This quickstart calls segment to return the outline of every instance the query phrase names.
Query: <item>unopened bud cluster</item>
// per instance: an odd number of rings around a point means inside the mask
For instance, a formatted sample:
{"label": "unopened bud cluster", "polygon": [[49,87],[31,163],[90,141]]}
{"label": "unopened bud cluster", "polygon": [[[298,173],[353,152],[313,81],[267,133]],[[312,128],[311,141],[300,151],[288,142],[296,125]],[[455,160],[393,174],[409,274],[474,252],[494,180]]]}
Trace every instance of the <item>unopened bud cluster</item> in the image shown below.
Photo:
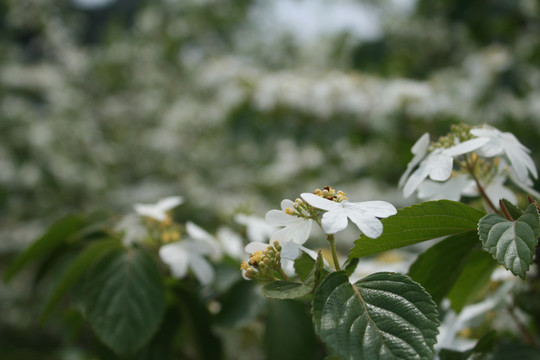
{"label": "unopened bud cluster", "polygon": [[313,193],[318,196],[322,197],[329,200],[337,202],[341,202],[348,199],[347,198],[346,193],[340,190],[337,191],[333,188],[329,186],[324,186],[323,190],[319,189],[316,189]]}
{"label": "unopened bud cluster", "polygon": [[465,124],[455,124],[451,126],[451,132],[446,135],[439,138],[437,142],[433,143],[430,147],[430,151],[439,148],[449,148],[459,143],[475,138],[469,131],[473,128]]}
{"label": "unopened bud cluster", "polygon": [[257,251],[250,255],[249,261],[241,263],[241,270],[243,270],[245,277],[249,279],[268,281],[280,280],[282,271],[281,266],[281,246],[278,241],[275,241],[263,250]]}

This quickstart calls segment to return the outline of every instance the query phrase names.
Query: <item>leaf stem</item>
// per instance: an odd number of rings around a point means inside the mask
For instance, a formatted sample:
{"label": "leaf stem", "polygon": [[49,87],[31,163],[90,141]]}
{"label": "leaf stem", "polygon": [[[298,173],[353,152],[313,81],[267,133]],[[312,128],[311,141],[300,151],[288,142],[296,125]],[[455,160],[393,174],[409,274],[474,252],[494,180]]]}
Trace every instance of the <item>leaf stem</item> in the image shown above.
{"label": "leaf stem", "polygon": [[512,305],[507,306],[507,310],[511,318],[513,319],[517,326],[520,332],[524,337],[525,341],[530,345],[534,347],[538,348],[538,345],[534,337],[529,330],[521,321],[517,316],[514,310],[514,306]]}
{"label": "leaf stem", "polygon": [[282,279],[282,280],[286,281],[290,281],[290,279],[281,267],[281,265],[278,270],[278,273],[281,275]]}
{"label": "leaf stem", "polygon": [[335,239],[333,234],[328,234],[327,238],[330,245],[331,253],[332,253],[332,257],[335,269],[338,271],[342,270],[341,269],[337,255],[337,253],[335,245]]}

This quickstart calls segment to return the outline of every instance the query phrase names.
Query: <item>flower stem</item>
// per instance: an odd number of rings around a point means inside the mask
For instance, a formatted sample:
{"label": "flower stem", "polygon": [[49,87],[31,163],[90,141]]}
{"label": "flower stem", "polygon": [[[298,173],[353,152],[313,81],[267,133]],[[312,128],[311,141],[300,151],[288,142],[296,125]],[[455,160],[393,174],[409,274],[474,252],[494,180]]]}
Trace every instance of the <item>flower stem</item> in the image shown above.
{"label": "flower stem", "polygon": [[337,253],[335,245],[335,239],[333,234],[328,234],[327,238],[330,245],[334,266],[337,271],[341,270],[341,269],[337,255]]}
{"label": "flower stem", "polygon": [[281,276],[284,281],[290,281],[289,277],[287,275],[281,267],[279,267],[278,272]]}
{"label": "flower stem", "polygon": [[481,195],[485,200],[489,208],[491,208],[494,213],[499,214],[501,213],[499,211],[487,195],[484,188],[481,184],[478,178],[475,173],[474,168],[474,164],[471,164],[468,157],[467,156],[465,161],[467,166],[467,170],[475,182],[476,185]]}

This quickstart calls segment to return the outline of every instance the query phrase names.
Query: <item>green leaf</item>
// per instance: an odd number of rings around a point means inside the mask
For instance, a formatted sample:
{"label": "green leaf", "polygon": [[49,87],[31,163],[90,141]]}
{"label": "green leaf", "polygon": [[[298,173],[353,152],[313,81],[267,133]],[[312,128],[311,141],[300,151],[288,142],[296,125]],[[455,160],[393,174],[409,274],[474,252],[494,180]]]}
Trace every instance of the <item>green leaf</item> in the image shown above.
{"label": "green leaf", "polygon": [[298,258],[294,260],[294,265],[295,271],[298,276],[301,280],[303,282],[312,270],[315,262],[315,260],[310,257],[310,256],[303,252],[301,252],[301,254]]}
{"label": "green leaf", "polygon": [[520,217],[523,213],[523,211],[509,201],[505,199],[500,200],[503,202],[509,213],[512,217],[514,219],[516,219]]}
{"label": "green leaf", "polygon": [[268,314],[265,321],[266,326],[264,339],[266,351],[265,352],[268,360],[283,360],[312,359],[316,358],[315,353],[317,346],[316,336],[314,332],[312,323],[307,309],[302,303],[290,300],[282,301],[270,300],[268,305]]}
{"label": "green leaf", "polygon": [[476,230],[478,221],[485,213],[462,203],[448,200],[426,202],[399,210],[396,215],[381,220],[384,230],[382,235],[375,240],[363,235],[355,241],[355,245],[349,254],[349,258],[362,257],[379,253],[389,250],[418,243],[424,241],[472,230]]}
{"label": "green leaf", "polygon": [[258,284],[253,281],[246,281],[242,279],[229,289],[220,300],[221,304],[221,310],[217,316],[216,321],[220,324],[227,327],[240,327],[253,321],[260,313],[267,300],[260,292]]}
{"label": "green leaf", "polygon": [[488,285],[493,271],[498,266],[489,253],[482,249],[473,249],[466,260],[461,273],[458,277],[447,296],[451,302],[451,308],[457,313],[461,312],[464,306],[475,301],[485,289]]}
{"label": "green leaf", "polygon": [[269,298],[280,299],[296,299],[307,295],[312,292],[314,288],[316,288],[323,278],[329,272],[324,269],[324,263],[321,251],[318,251],[317,260],[313,263],[311,270],[302,283],[286,281],[277,281],[266,284],[262,289],[262,294]]}
{"label": "green leaf", "polygon": [[120,248],[121,246],[118,240],[112,239],[106,239],[104,240],[99,240],[92,243],[72,261],[70,265],[65,269],[61,278],[55,286],[48,298],[41,314],[40,321],[44,322],[54,307],[65,293],[83,276],[86,271],[105,252]]}
{"label": "green leaf", "polygon": [[124,356],[133,354],[147,342],[157,329],[165,309],[165,302],[162,276],[156,263],[143,249],[133,248],[128,250],[124,249],[110,252],[99,260],[88,273],[81,294],[83,313],[100,340],[117,353]]}
{"label": "green leaf", "polygon": [[405,275],[384,272],[373,274],[351,285],[344,271],[337,271],[327,276],[315,292],[312,312],[316,331],[320,336],[335,353],[344,358],[351,359],[433,359],[435,345],[439,322],[436,306],[424,289]]}
{"label": "green leaf", "polygon": [[528,345],[513,343],[508,343],[496,347],[493,353],[492,360],[506,360],[510,359],[529,360],[536,360],[540,359],[540,350],[534,347]]}
{"label": "green leaf", "polygon": [[293,299],[305,296],[311,292],[313,288],[305,285],[301,283],[290,282],[284,281],[276,281],[267,284],[263,286],[262,290],[262,294],[269,298],[280,299]]}
{"label": "green leaf", "polygon": [[66,243],[70,236],[76,233],[82,226],[84,221],[82,217],[78,216],[69,216],[58,221],[49,227],[45,233],[38,239],[34,242],[11,263],[4,275],[4,281],[7,282],[23,268],[30,263],[44,258]]}
{"label": "green leaf", "polygon": [[462,270],[470,253],[474,247],[480,245],[477,233],[472,231],[462,233],[450,236],[434,245],[420,255],[417,259],[411,266],[408,275],[415,281],[421,284],[430,294],[435,302],[438,303],[444,298],[451,289]]}
{"label": "green leaf", "polygon": [[540,230],[540,224],[537,207],[531,203],[520,217],[513,221],[504,218],[497,214],[489,214],[482,218],[478,225],[478,231],[480,239],[485,247],[499,263],[514,274],[524,279],[530,266],[538,244],[538,237]]}

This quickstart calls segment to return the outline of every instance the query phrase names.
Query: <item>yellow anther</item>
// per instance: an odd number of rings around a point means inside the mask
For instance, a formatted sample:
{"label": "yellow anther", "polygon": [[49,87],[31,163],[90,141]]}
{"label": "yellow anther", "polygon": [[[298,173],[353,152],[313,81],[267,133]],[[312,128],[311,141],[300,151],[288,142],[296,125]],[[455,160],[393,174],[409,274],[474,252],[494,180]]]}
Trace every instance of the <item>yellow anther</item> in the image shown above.
{"label": "yellow anther", "polygon": [[315,195],[319,196],[323,196],[323,191],[320,189],[316,189],[314,192]]}
{"label": "yellow anther", "polygon": [[243,261],[240,267],[241,270],[245,270],[247,271],[248,269],[252,269],[251,268],[245,260],[244,263]]}
{"label": "yellow anther", "polygon": [[284,212],[289,215],[296,215],[295,209],[294,211],[293,209],[289,207],[285,209]]}

